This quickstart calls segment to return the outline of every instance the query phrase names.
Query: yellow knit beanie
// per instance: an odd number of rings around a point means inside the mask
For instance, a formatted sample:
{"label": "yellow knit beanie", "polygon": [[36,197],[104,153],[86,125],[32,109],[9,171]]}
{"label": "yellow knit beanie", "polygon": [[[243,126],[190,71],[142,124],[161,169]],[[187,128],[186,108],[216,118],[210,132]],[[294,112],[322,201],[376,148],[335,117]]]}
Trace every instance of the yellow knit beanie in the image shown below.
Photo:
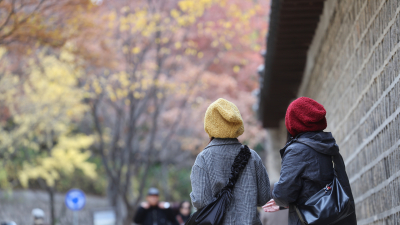
{"label": "yellow knit beanie", "polygon": [[236,138],[244,133],[244,129],[243,122],[241,115],[236,105],[222,98],[220,98],[211,104],[208,108],[205,115],[204,124],[204,130],[208,133],[209,137],[220,138]]}

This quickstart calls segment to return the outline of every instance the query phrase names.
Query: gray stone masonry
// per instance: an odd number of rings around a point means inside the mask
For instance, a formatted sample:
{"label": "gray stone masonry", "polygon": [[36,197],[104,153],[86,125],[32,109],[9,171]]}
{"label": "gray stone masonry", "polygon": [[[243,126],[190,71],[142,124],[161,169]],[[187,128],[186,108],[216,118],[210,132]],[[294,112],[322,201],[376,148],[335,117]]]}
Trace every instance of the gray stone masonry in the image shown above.
{"label": "gray stone masonry", "polygon": [[348,174],[356,203],[356,210],[359,225],[385,224],[400,224],[400,69],[400,0],[328,0],[325,5],[332,7],[320,18],[325,24],[318,27],[316,34],[308,55],[308,60],[304,78],[299,95],[311,97],[324,105],[327,111],[328,131],[332,132],[338,143],[345,161]]}

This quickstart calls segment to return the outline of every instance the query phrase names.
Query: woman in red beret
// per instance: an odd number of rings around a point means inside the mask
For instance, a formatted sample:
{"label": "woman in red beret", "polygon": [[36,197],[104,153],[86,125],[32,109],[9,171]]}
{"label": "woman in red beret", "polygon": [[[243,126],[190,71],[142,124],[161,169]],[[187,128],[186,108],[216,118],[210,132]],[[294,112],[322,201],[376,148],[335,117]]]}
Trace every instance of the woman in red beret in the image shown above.
{"label": "woman in red beret", "polygon": [[[289,225],[296,225],[301,224],[300,220],[293,206],[303,204],[312,196],[322,189],[333,180],[334,176],[332,166],[332,155],[334,161],[338,179],[345,191],[350,196],[350,201],[354,201],[348,178],[345,170],[345,166],[337,144],[331,133],[322,131],[327,127],[326,112],[323,106],[314,100],[306,97],[300,97],[291,103],[287,110],[285,118],[285,124],[288,131],[288,141],[284,148],[280,150],[282,161],[280,180],[274,186],[272,196],[274,197],[263,207],[265,212],[274,212],[282,209],[289,208]],[[349,216],[334,224],[347,225],[353,225],[357,224],[355,212]]]}

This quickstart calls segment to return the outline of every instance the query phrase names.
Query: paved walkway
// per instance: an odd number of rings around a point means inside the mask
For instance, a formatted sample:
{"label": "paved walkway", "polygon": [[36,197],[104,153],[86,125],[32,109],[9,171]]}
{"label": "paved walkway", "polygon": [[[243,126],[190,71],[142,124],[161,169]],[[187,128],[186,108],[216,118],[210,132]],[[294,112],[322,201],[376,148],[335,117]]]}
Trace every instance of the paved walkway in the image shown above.
{"label": "paved walkway", "polygon": [[[0,222],[11,220],[17,223],[17,225],[32,225],[31,212],[33,208],[41,208],[46,213],[46,222],[49,223],[50,212],[49,207],[49,198],[47,193],[42,191],[22,190],[13,191],[11,195],[3,191],[0,191]],[[93,210],[100,209],[109,207],[106,197],[87,196],[87,201],[84,209],[79,212],[79,225],[92,225]],[[64,194],[56,194],[55,198],[56,212],[56,216],[61,216],[59,225],[72,225],[72,212],[65,207],[64,200]]]}

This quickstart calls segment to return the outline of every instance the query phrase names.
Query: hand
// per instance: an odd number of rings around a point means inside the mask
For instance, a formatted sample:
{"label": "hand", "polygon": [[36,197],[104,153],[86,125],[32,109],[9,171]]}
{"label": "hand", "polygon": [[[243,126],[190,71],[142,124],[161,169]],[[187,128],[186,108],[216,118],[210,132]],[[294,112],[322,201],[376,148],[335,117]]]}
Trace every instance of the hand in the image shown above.
{"label": "hand", "polygon": [[140,206],[145,209],[151,208],[150,207],[150,206],[148,202],[142,202]]}
{"label": "hand", "polygon": [[275,212],[279,211],[279,207],[273,199],[272,199],[268,202],[262,207],[265,212]]}
{"label": "hand", "polygon": [[159,204],[159,208],[164,209],[168,209],[170,207],[170,203],[168,202],[160,202]]}

